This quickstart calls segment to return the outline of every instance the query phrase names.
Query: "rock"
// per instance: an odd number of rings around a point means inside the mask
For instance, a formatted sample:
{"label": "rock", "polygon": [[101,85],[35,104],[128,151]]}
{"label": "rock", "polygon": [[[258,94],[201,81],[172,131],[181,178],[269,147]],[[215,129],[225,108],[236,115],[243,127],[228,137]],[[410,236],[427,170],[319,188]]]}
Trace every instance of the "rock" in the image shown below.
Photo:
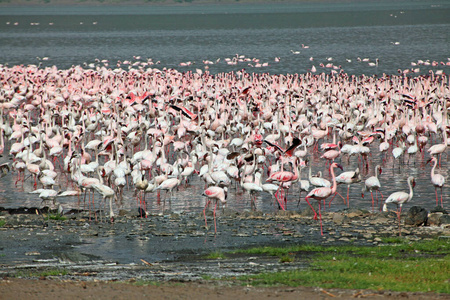
{"label": "rock", "polygon": [[407,225],[418,226],[426,224],[428,216],[428,212],[423,208],[418,206],[413,206],[408,212],[406,217],[405,220],[405,224]]}
{"label": "rock", "polygon": [[121,216],[129,216],[130,214],[130,212],[126,210],[120,209],[118,215]]}
{"label": "rock", "polygon": [[436,212],[428,214],[427,225],[432,226],[438,226],[440,225],[439,222],[440,217],[444,215],[443,214],[442,212]]}
{"label": "rock", "polygon": [[352,219],[354,218],[358,218],[364,216],[365,213],[361,210],[357,209],[352,209],[354,208],[350,209],[349,209],[347,213],[347,216]]}
{"label": "rock", "polygon": [[444,208],[440,206],[437,206],[430,210],[430,213],[435,213],[440,212],[444,214],[448,214],[448,213]]}
{"label": "rock", "polygon": [[[300,215],[303,216],[314,216],[314,212],[313,211],[309,205],[305,205],[305,208],[301,210]],[[312,201],[311,204],[315,211],[318,212],[318,203],[316,201]]]}
{"label": "rock", "polygon": [[341,225],[345,223],[348,223],[349,220],[348,217],[340,213],[334,213],[333,216],[333,222],[336,224]]}
{"label": "rock", "polygon": [[444,214],[440,216],[439,221],[439,226],[444,225],[450,224],[450,215],[448,214]]}
{"label": "rock", "polygon": [[296,211],[286,210],[279,210],[278,213],[279,216],[294,216],[292,215],[297,214],[297,212]]}

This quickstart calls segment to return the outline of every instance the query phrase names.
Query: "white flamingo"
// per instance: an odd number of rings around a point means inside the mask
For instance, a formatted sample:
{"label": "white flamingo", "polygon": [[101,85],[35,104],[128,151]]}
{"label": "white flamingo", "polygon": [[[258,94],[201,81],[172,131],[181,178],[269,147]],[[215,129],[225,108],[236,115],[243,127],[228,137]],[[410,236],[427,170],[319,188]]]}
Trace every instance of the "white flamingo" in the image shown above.
{"label": "white flamingo", "polygon": [[390,196],[386,199],[383,207],[383,211],[387,212],[388,210],[387,208],[387,204],[392,203],[393,203],[397,205],[397,213],[399,229],[399,235],[401,235],[400,218],[401,213],[402,205],[408,202],[412,199],[413,195],[413,189],[415,185],[415,181],[414,177],[410,176],[408,179],[409,193],[408,193],[401,191],[395,192],[389,195]]}
{"label": "white flamingo", "polygon": [[333,183],[332,187],[324,187],[316,188],[309,192],[305,199],[308,204],[314,212],[315,213],[314,218],[314,220],[317,220],[317,213],[312,206],[309,201],[310,198],[318,200],[320,221],[321,235],[323,235],[322,225],[322,221],[320,205],[320,201],[323,200],[336,193],[337,187],[336,176],[335,178],[334,168],[338,167],[342,170],[343,169],[341,165],[337,163],[332,163],[330,167],[330,170],[332,178]]}
{"label": "white flamingo", "polygon": [[[364,199],[364,191],[370,191],[372,199],[372,210],[374,210],[374,204],[373,191],[378,192],[381,194],[382,199],[383,201],[383,196],[380,190],[381,186],[380,182],[378,178],[378,175],[382,173],[382,170],[379,164],[375,168],[375,175],[370,177],[365,180],[365,186],[362,191],[362,196]],[[378,196],[376,193],[377,203],[377,208],[378,206]]]}
{"label": "white flamingo", "polygon": [[445,179],[443,175],[434,172],[437,165],[437,158],[435,157],[433,157],[429,159],[427,163],[434,162],[434,164],[431,170],[431,181],[435,188],[436,200],[436,206],[438,206],[438,199],[437,188],[439,187],[441,191],[441,206],[443,207],[443,195],[442,189],[445,183]]}

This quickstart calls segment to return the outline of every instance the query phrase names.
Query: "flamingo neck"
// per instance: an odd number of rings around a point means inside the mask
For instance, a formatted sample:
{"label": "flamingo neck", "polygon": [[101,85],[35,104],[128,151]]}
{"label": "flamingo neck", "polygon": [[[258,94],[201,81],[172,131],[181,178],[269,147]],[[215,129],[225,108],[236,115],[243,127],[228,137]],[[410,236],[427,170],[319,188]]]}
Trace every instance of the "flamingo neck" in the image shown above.
{"label": "flamingo neck", "polygon": [[335,175],[334,171],[334,167],[333,165],[330,169],[331,174],[333,182],[333,184],[331,190],[333,194],[336,192],[337,188],[337,184]]}
{"label": "flamingo neck", "polygon": [[409,190],[410,190],[409,192],[409,196],[408,201],[412,199],[413,195],[413,188],[411,182],[411,180],[408,180]]}
{"label": "flamingo neck", "polygon": [[435,169],[437,165],[437,160],[438,159],[434,160],[434,164],[431,170],[431,176],[434,176],[435,174]]}

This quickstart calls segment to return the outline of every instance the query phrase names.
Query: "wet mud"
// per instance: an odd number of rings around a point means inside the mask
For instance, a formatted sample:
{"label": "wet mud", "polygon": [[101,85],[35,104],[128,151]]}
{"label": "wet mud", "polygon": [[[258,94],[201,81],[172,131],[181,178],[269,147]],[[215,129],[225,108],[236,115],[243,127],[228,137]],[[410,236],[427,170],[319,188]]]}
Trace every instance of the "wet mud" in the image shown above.
{"label": "wet mud", "polygon": [[[222,259],[206,259],[207,255],[213,252],[226,253],[232,250],[258,246],[286,246],[300,244],[343,245],[347,244],[379,246],[383,244],[383,237],[398,237],[399,229],[395,213],[372,213],[368,211],[353,209],[336,212],[326,212],[322,213],[324,236],[320,234],[319,222],[314,220],[312,211],[308,208],[302,210],[268,213],[253,211],[238,212],[225,209],[217,214],[217,234],[215,234],[212,212],[207,212],[207,228],[202,213],[172,213],[148,216],[143,218],[134,213],[122,210],[112,223],[89,212],[70,212],[65,215],[65,220],[54,220],[42,209],[38,215],[35,208],[14,210],[1,210],[0,220],[4,224],[0,229],[0,276],[7,277],[34,278],[45,270],[64,269],[64,273],[55,277],[62,279],[90,281],[96,280],[107,281],[141,280],[150,281],[177,281],[200,282],[206,278],[223,278],[272,271],[303,268],[308,266],[308,252],[289,263],[282,263],[278,257],[251,256],[234,254]],[[429,238],[450,236],[449,224],[413,226],[402,224],[401,237],[412,241]],[[430,221],[444,213],[440,212],[429,214]]]}

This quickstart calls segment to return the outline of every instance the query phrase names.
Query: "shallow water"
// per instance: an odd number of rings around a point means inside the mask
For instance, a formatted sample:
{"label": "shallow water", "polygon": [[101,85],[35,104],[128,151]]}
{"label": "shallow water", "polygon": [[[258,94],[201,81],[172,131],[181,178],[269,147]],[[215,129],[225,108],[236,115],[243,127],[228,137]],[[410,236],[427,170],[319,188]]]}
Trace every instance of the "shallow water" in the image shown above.
{"label": "shallow water", "polygon": [[[105,64],[99,61],[106,58],[110,67],[115,68],[118,60],[122,61],[121,67],[127,68],[124,60],[160,63],[144,67],[176,68],[182,71],[205,69],[202,60],[221,61],[208,66],[211,73],[228,72],[246,68],[248,72],[291,73],[305,73],[314,65],[321,72],[330,72],[332,68],[320,68],[319,63],[333,63],[347,73],[356,75],[397,74],[397,69],[412,69],[411,62],[424,61],[448,62],[450,46],[450,5],[445,1],[428,1],[412,3],[408,2],[362,3],[327,5],[320,4],[258,5],[229,5],[185,7],[54,7],[38,8],[16,7],[2,8],[0,15],[0,63],[11,65],[41,63],[41,67],[55,65],[59,68],[67,68],[73,65]],[[390,153],[384,163],[375,141],[368,170],[363,171],[364,179],[372,175],[376,164],[382,164],[383,173],[380,177],[383,195],[387,197],[391,192],[408,189],[406,178],[411,175],[416,177],[417,185],[412,203],[430,208],[435,205],[434,187],[430,183],[430,165],[424,164],[429,157],[418,154],[408,164],[398,165]],[[40,206],[38,195],[28,193],[34,190],[32,178],[15,186],[16,174],[9,174],[0,181],[0,206],[10,208]],[[187,186],[181,186],[166,207],[172,211],[200,211],[204,208],[203,183],[195,175]],[[228,207],[238,210],[250,209],[249,196],[232,188],[229,192]],[[371,209],[370,193],[361,199],[362,182],[351,186],[350,195],[351,206]],[[236,54],[269,63],[269,67],[253,68],[256,62],[239,62],[235,65],[228,65],[224,58],[234,58]],[[123,203],[114,205],[116,209],[138,210],[133,190],[126,190]],[[276,211],[269,194],[257,195],[256,208],[263,211]],[[159,202],[154,193],[146,196],[150,213],[163,212],[164,194]],[[66,210],[79,207],[88,209],[81,194],[81,201],[77,197],[59,198]],[[328,172],[318,154],[309,153],[313,172],[321,171],[329,179]],[[450,73],[450,66],[439,65],[417,66],[422,74],[438,70]],[[298,189],[293,187],[288,197],[288,209],[297,209]],[[354,170],[358,164],[358,158],[352,157],[349,164],[345,157],[342,161],[345,171]],[[341,198],[335,198],[330,210],[339,210],[346,207]],[[357,58],[379,59],[379,66],[372,67]],[[447,177],[447,157],[444,156],[440,173]],[[61,175],[59,179],[61,187],[67,187],[67,175]],[[196,62],[188,67],[180,67],[180,62]],[[341,185],[337,190],[345,197],[346,187]],[[306,178],[308,169],[304,169],[302,178]],[[450,194],[446,186],[444,196]],[[279,57],[281,62],[275,62],[274,57]],[[2,161],[8,161],[9,157],[3,156]],[[96,194],[96,206],[100,202]],[[294,55],[291,50],[301,52]],[[301,44],[309,45],[302,49]]]}
{"label": "shallow water", "polygon": [[[431,164],[426,164],[429,157],[428,152],[423,159],[421,152],[410,158],[403,157],[404,162],[394,161],[392,154],[388,153],[384,162],[384,154],[380,155],[378,151],[378,142],[374,142],[371,148],[373,154],[369,158],[369,165],[368,169],[362,165],[358,157],[351,157],[349,163],[347,155],[335,161],[342,163],[344,171],[353,171],[359,167],[363,176],[361,182],[350,185],[350,206],[364,209],[371,210],[371,197],[370,192],[366,192],[364,198],[361,197],[361,191],[364,186],[364,180],[373,175],[376,164],[380,164],[382,168],[382,173],[379,178],[382,187],[381,192],[385,199],[391,192],[402,191],[408,192],[407,177],[414,176],[416,180],[416,186],[414,190],[414,196],[410,203],[405,205],[405,209],[414,205],[418,205],[430,209],[436,206],[435,190],[430,179]],[[182,185],[174,192],[171,201],[163,191],[158,201],[157,192],[146,194],[147,209],[149,213],[154,214],[173,212],[177,213],[188,212],[201,212],[205,204],[205,199],[202,195],[204,188],[204,181],[194,174],[187,186]],[[15,185],[18,176],[17,172],[4,176],[0,182],[0,207],[10,208],[27,207],[38,207],[42,204],[37,194],[30,193],[35,189],[33,178],[29,177],[24,183],[20,182]],[[234,210],[241,211],[251,209],[249,196],[239,186],[236,191],[234,181],[228,193],[227,207]],[[133,186],[128,191],[125,187],[123,202],[115,202],[114,209],[116,213],[121,209],[129,210],[138,212],[138,205]],[[77,196],[57,198],[66,211],[73,209],[89,209],[87,197],[85,201],[82,193],[79,201]],[[321,153],[314,154],[311,149],[309,157],[313,175],[320,171],[325,179],[332,180],[325,163],[320,157]],[[278,209],[270,195],[266,193],[257,194],[256,209],[265,212],[272,212]],[[299,188],[297,184],[289,190],[287,210],[298,210]],[[330,207],[325,207],[329,211],[338,211],[347,208],[342,199],[337,195]],[[448,178],[448,164],[447,157],[443,156],[441,163],[441,168],[435,171]],[[67,185],[67,175],[58,176],[58,182],[62,190],[76,188]],[[444,207],[449,198],[450,192],[446,184],[443,190],[444,196]],[[347,185],[338,185],[338,192],[346,198]],[[300,209],[304,208],[307,204],[304,200],[306,193],[302,192]],[[308,179],[308,167],[302,170],[301,179]],[[95,193],[95,205],[98,210],[101,201],[99,195]],[[336,175],[342,172],[336,169]],[[2,161],[6,161],[5,156]]]}

